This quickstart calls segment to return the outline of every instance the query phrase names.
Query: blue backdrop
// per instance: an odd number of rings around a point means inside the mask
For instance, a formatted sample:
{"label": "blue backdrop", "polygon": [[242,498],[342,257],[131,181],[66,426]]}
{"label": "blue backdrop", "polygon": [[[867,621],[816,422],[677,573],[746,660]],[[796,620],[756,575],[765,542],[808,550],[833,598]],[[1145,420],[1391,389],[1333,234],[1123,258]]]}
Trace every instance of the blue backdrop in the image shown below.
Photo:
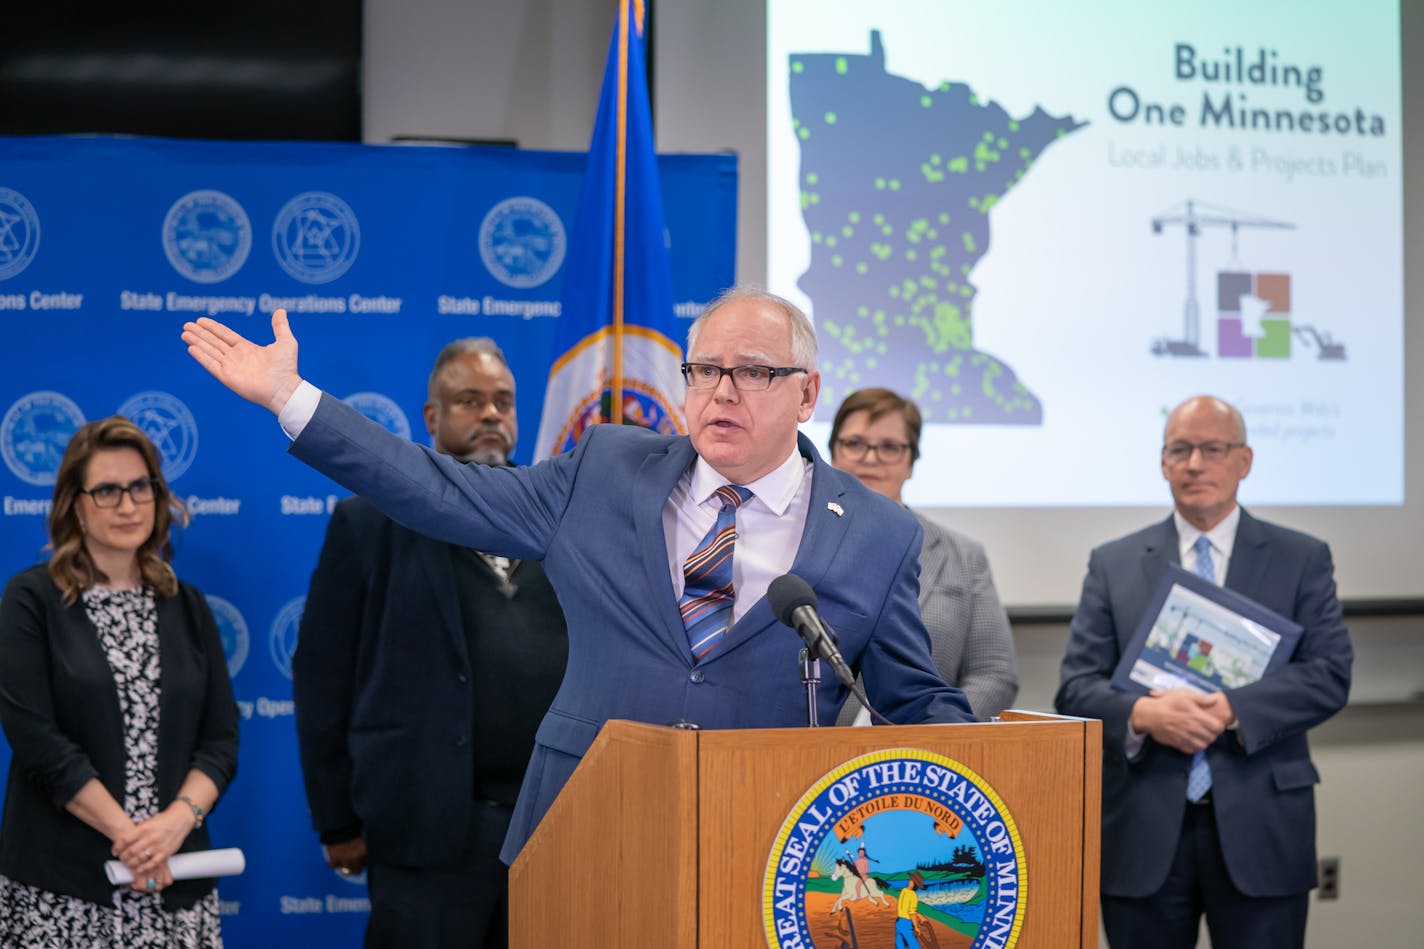
{"label": "blue backdrop", "polygon": [[[68,437],[82,422],[121,412],[137,421],[162,449],[166,475],[195,516],[177,540],[176,571],[207,594],[223,635],[243,720],[239,776],[212,818],[214,847],[241,846],[248,858],[247,873],[219,883],[228,946],[358,945],[367,907],[364,880],[341,878],[327,868],[310,825],[301,785],[292,714],[290,664],[305,592],[332,505],[346,492],[285,455],[286,439],[270,414],[228,394],[186,355],[178,336],[182,322],[209,313],[262,342],[270,339],[270,311],[285,305],[300,343],[302,375],[393,429],[426,440],[421,414],[429,368],[441,345],[459,336],[490,335],[504,348],[517,381],[520,437],[516,460],[531,458],[558,319],[563,261],[580,250],[568,244],[586,156],[504,149],[39,138],[0,140],[0,456],[0,570],[6,577],[43,558],[44,522],[55,471]],[[732,156],[663,156],[659,161],[681,332],[698,309],[734,280],[736,165]]]}

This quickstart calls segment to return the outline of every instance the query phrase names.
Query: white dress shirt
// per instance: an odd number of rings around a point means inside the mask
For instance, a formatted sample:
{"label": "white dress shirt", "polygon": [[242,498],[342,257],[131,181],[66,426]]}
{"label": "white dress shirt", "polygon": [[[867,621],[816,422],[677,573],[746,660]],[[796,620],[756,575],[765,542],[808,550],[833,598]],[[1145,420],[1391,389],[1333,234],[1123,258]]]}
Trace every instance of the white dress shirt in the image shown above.
{"label": "white dress shirt", "polygon": [[278,414],[278,420],[285,433],[294,440],[299,436],[314,415],[320,400],[321,390],[303,379]]}
{"label": "white dress shirt", "polygon": [[[1241,508],[1237,504],[1224,519],[1205,534],[1210,542],[1210,554],[1213,565],[1215,583],[1219,586],[1224,584],[1241,515]],[[1174,510],[1174,520],[1179,540],[1179,563],[1183,568],[1195,573],[1196,554],[1194,548],[1196,541],[1203,533],[1184,519],[1181,513]]]}
{"label": "white dress shirt", "polygon": [[[783,464],[756,481],[742,486],[754,493],[736,511],[737,540],[733,558],[733,580],[735,595],[733,621],[741,618],[764,594],[772,581],[789,571],[801,542],[810,501],[813,464],[794,448]],[[662,517],[674,596],[680,600],[685,586],[684,563],[715,522],[722,503],[714,492],[729,481],[700,457],[679,480],[664,505]]]}

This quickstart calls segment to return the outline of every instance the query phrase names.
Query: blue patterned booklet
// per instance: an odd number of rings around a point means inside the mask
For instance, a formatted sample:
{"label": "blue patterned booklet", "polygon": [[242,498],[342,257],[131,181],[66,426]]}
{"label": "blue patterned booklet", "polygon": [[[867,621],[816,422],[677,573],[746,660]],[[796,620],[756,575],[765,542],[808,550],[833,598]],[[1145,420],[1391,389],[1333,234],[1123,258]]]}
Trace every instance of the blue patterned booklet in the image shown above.
{"label": "blue patterned booklet", "polygon": [[1237,592],[1218,586],[1176,565],[1170,565],[1162,579],[1113,676],[1112,684],[1121,690],[1144,693],[1156,689],[1187,688],[1213,693],[1253,683],[1290,660],[1304,628]]}

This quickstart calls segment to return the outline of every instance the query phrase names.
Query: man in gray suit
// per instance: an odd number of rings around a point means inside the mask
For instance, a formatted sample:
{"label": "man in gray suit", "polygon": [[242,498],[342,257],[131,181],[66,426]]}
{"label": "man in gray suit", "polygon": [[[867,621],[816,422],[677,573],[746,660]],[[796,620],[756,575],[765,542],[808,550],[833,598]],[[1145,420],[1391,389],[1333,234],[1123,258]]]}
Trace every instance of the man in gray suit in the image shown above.
{"label": "man in gray suit", "polygon": [[[933,662],[945,681],[963,690],[977,716],[987,720],[1007,708],[1017,695],[1018,685],[1014,646],[1006,612],[999,600],[983,544],[916,513],[925,533],[920,558],[920,605],[923,619],[930,636]],[[829,439],[832,465],[857,477],[865,485],[903,506],[902,489],[918,459],[922,417],[916,404],[885,388],[866,388],[850,394],[837,410]],[[838,717],[838,724],[868,723],[869,717],[852,696]]]}
{"label": "man in gray suit", "polygon": [[[1254,518],[1237,504],[1237,485],[1249,473],[1253,458],[1240,412],[1220,399],[1202,395],[1180,404],[1167,418],[1160,464],[1176,505],[1166,520],[1093,550],[1065,654],[1056,706],[1060,713],[1103,720],[1102,908],[1106,933],[1114,949],[1148,946],[1175,949],[1195,948],[1203,913],[1215,949],[1298,949],[1303,946],[1309,891],[1316,883],[1314,786],[1320,779],[1309,753],[1306,732],[1338,711],[1347,700],[1353,654],[1336,593],[1330,549],[1319,540]],[[1180,564],[1298,623],[1305,630],[1285,666],[1248,685],[1209,695],[1180,687],[1140,695],[1114,689],[1111,679],[1168,565]]]}

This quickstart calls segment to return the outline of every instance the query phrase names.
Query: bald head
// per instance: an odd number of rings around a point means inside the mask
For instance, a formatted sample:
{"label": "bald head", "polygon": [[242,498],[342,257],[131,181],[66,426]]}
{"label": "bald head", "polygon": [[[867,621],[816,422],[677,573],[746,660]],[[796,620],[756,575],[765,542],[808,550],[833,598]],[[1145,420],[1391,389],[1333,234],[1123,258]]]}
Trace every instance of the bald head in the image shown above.
{"label": "bald head", "polygon": [[[1202,413],[1223,417],[1228,420],[1232,428],[1232,436],[1230,440],[1234,442],[1247,443],[1246,426],[1242,414],[1231,404],[1217,397],[1209,395],[1198,395],[1183,401],[1169,414],[1166,428],[1170,429],[1174,418],[1185,413],[1195,414]],[[1164,433],[1164,444],[1168,441]]]}
{"label": "bald head", "polygon": [[1247,443],[1244,419],[1235,407],[1217,397],[1202,395],[1185,400],[1169,414],[1165,428],[1161,462],[1164,478],[1169,482],[1177,511],[1192,525],[1205,532],[1216,526],[1235,509],[1238,484],[1250,471],[1253,455]]}

